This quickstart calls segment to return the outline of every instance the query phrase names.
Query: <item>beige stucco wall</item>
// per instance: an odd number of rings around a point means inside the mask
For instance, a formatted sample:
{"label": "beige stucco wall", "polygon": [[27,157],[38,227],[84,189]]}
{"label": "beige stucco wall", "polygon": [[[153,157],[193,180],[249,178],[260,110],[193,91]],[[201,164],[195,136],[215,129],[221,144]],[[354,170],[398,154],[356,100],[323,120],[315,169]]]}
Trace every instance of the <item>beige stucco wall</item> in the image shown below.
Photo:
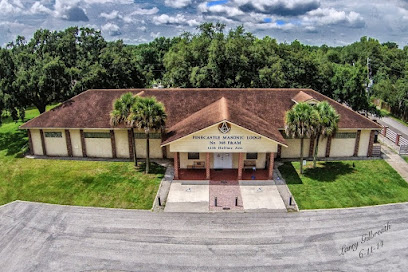
{"label": "beige stucco wall", "polygon": [[[85,138],[85,142],[87,155],[89,157],[112,158],[113,157],[112,153],[111,140],[110,138]],[[84,130],[84,132],[99,132],[110,133],[110,131],[108,130]]]}
{"label": "beige stucco wall", "polygon": [[266,153],[258,153],[258,158],[256,163],[256,167],[259,169],[261,169],[265,168],[266,164]]}
{"label": "beige stucco wall", "polygon": [[[266,153],[258,153],[258,156],[256,160],[256,168],[260,169],[264,169],[266,164]],[[236,167],[234,165],[234,168],[238,168],[238,154],[236,154],[237,159],[236,162],[237,162]],[[246,155],[244,152],[243,157],[244,162],[246,160]]]}
{"label": "beige stucco wall", "polygon": [[[237,169],[238,168],[239,158],[239,153],[235,153],[230,154],[232,155],[232,167],[233,169]],[[209,154],[214,158],[214,153]]]}
{"label": "beige stucco wall", "polygon": [[[150,139],[150,158],[162,158],[161,141],[161,139]],[[138,158],[146,158],[146,147],[147,147],[146,143],[146,139],[135,139],[136,143],[136,153]]]}
{"label": "beige stucco wall", "polygon": [[41,139],[40,130],[38,129],[30,129],[33,146],[33,154],[36,155],[44,155],[43,152],[42,144]]}
{"label": "beige stucco wall", "polygon": [[[221,152],[225,153],[256,152],[277,152],[277,143],[265,137],[235,125],[231,123],[231,131],[223,135],[218,129],[218,123],[204,130],[194,133],[176,141],[170,143],[170,152]],[[202,138],[198,139],[197,137],[209,137],[210,135],[213,139]],[[232,137],[243,137],[236,140]]]}
{"label": "beige stucco wall", "polygon": [[[286,139],[286,142],[288,146],[287,148],[283,146],[282,145],[281,157],[284,158],[299,158],[300,156],[300,139]],[[309,156],[310,140],[311,139],[304,139],[303,154],[305,158]]]}
{"label": "beige stucco wall", "polygon": [[[191,165],[192,165],[197,161],[206,161],[206,153],[200,153],[200,155],[199,159],[195,160],[189,160],[188,157],[188,153],[184,153],[184,152],[179,154],[180,160],[180,168],[189,168],[186,166]],[[213,164],[213,160],[210,155],[210,166],[211,168]]]}
{"label": "beige stucco wall", "polygon": [[361,131],[359,147],[358,156],[366,157],[368,152],[368,148],[370,139],[370,135],[371,131],[369,130],[363,130]]}
{"label": "beige stucco wall", "polygon": [[[349,157],[353,156],[356,139],[354,138],[332,138],[331,145],[330,153],[330,157]],[[288,143],[288,148],[282,147],[281,158],[298,158],[300,155],[300,139],[286,139],[287,145]],[[370,135],[370,131],[364,129],[361,134],[358,156],[367,156],[367,153]],[[319,144],[318,157],[325,157],[327,142],[327,138],[322,138],[324,139],[320,139]],[[305,139],[304,144],[304,157],[308,157],[309,153],[310,143],[310,139]],[[352,130],[341,130],[338,132],[357,132]]]}
{"label": "beige stucco wall", "polygon": [[355,138],[345,139],[339,139],[333,138],[331,144],[330,157],[338,157],[349,156],[353,156],[354,152],[355,143],[356,139]]}
{"label": "beige stucco wall", "polygon": [[[330,153],[330,157],[342,157],[353,156],[354,152],[355,142],[356,144],[356,138],[332,138]],[[340,130],[337,132],[341,133],[346,132],[352,132],[356,134],[357,130]]]}
{"label": "beige stucco wall", "polygon": [[73,156],[76,157],[83,157],[82,150],[82,145],[81,141],[80,130],[76,129],[74,130],[70,130],[70,134],[72,147]]}
{"label": "beige stucco wall", "polygon": [[[265,167],[266,153],[258,153],[258,157],[256,161],[256,168],[262,169]],[[238,169],[239,163],[239,153],[233,153],[232,156],[232,166],[234,169]],[[243,154],[243,159],[244,161],[247,160],[246,157],[246,153]],[[212,158],[214,157],[214,153],[210,153]],[[250,152],[253,153],[257,153],[255,152]],[[213,167],[213,164],[212,165]]]}
{"label": "beige stucco wall", "polygon": [[130,157],[129,152],[128,131],[126,130],[114,130],[115,137],[116,153],[117,157],[120,158],[128,158]]}
{"label": "beige stucco wall", "polygon": [[325,157],[326,153],[327,141],[328,138],[326,136],[324,139],[320,138],[319,142],[318,151],[318,157],[320,158]]}
{"label": "beige stucco wall", "polygon": [[[68,154],[66,142],[66,138],[65,131],[63,130],[53,129],[51,130],[43,130],[45,143],[47,154],[49,156],[68,156]],[[46,132],[59,132],[63,135],[62,136],[61,138],[57,138],[47,137],[45,135]]]}
{"label": "beige stucco wall", "polygon": [[166,148],[167,156],[167,158],[171,159],[169,158],[174,158],[174,152],[170,152],[170,146],[168,145],[164,148]]}

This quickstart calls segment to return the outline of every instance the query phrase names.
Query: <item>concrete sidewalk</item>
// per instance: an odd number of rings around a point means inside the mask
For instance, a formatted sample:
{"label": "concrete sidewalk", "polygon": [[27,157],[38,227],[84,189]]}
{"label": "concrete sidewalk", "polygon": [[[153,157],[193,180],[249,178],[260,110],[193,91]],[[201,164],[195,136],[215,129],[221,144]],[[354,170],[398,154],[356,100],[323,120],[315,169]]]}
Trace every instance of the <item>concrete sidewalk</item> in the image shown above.
{"label": "concrete sidewalk", "polygon": [[183,184],[183,181],[173,181],[170,188],[164,210],[166,212],[208,212],[209,208],[209,182],[206,180],[206,184],[202,182],[197,182],[197,186],[192,183],[188,184]]}
{"label": "concrete sidewalk", "polygon": [[287,212],[287,210],[276,185],[255,185],[247,184],[247,185],[240,183],[240,187],[243,203],[243,208],[248,212],[258,212],[262,211],[275,212]]}
{"label": "concrete sidewalk", "polygon": [[[164,212],[190,212],[195,213],[199,212],[224,211],[224,207],[227,211],[264,212],[288,212],[280,194],[278,186],[272,181],[236,181],[236,185],[230,184],[223,184],[222,182],[210,181],[178,181],[172,181],[164,210]],[[238,197],[238,206],[235,206],[235,197]],[[215,197],[217,197],[217,207],[214,206]]]}
{"label": "concrete sidewalk", "polygon": [[[158,159],[160,160],[152,160],[156,163],[164,167],[166,167],[166,171],[164,176],[161,182],[153,204],[152,210],[155,211],[163,211],[170,189],[172,181],[173,183],[174,175],[174,167],[172,162],[168,160],[162,160]],[[159,203],[159,197],[160,198],[160,202],[162,203]]]}
{"label": "concrete sidewalk", "polygon": [[383,155],[382,153],[382,158],[394,168],[401,176],[404,180],[408,182],[408,164],[400,155],[396,153],[390,148],[386,145],[382,145],[382,149]]}

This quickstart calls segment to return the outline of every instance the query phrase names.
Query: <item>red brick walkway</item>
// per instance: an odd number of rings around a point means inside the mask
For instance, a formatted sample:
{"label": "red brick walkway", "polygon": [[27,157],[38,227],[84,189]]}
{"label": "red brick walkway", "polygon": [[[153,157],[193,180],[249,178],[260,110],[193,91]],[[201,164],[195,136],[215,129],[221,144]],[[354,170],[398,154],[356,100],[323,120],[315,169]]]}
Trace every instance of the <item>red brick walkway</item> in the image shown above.
{"label": "red brick walkway", "polygon": [[[217,181],[211,180],[209,188],[209,199],[210,201],[209,206],[209,210],[212,211],[235,210],[243,210],[243,206],[241,193],[239,184],[237,180],[225,180]],[[235,206],[235,200],[238,196],[238,206]],[[215,206],[215,198],[217,198],[217,206]]]}
{"label": "red brick walkway", "polygon": [[[205,169],[180,169],[179,174],[180,180],[205,180],[206,176]],[[237,179],[238,173],[238,169],[224,169],[220,171],[211,169],[211,180],[233,180]],[[251,169],[243,169],[243,175],[242,180],[249,180],[253,179],[258,180],[268,180],[268,170],[262,169],[257,169],[255,172]]]}

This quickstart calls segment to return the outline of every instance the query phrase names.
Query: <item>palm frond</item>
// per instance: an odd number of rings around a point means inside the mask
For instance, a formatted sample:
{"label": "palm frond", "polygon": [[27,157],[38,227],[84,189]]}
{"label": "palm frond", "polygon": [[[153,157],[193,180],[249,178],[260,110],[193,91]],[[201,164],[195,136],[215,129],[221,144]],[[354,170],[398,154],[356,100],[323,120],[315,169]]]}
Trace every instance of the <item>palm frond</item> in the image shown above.
{"label": "palm frond", "polygon": [[131,109],[136,102],[138,101],[139,97],[134,95],[130,92],[124,94],[113,102],[113,109],[110,114],[110,123],[112,126],[116,126],[119,124],[123,123],[127,123],[127,121],[131,112]]}

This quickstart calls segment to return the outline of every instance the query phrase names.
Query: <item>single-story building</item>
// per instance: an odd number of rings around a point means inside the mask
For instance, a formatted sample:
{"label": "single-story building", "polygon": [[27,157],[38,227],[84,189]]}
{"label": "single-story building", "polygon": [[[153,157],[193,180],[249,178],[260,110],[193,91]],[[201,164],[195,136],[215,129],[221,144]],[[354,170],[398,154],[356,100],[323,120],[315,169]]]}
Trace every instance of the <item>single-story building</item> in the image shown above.
{"label": "single-story building", "polygon": [[[300,140],[287,138],[284,133],[284,114],[296,103],[304,102],[314,104],[320,101],[328,101],[340,115],[338,132],[332,137],[322,138],[319,143],[318,157],[369,157],[373,155],[373,147],[375,132],[382,128],[379,125],[345,106],[311,89],[116,89],[105,90],[88,90],[66,101],[57,107],[25,123],[21,128],[27,129],[31,153],[35,155],[75,157],[114,158],[132,158],[135,149],[137,158],[145,158],[146,150],[146,138],[143,131],[121,125],[114,127],[110,125],[110,114],[114,100],[123,94],[129,92],[142,97],[153,96],[164,104],[168,118],[165,133],[152,133],[150,141],[150,158],[173,158],[175,165],[175,178],[181,178],[182,171],[200,171],[205,179],[211,179],[211,171],[218,169],[235,169],[238,180],[242,178],[246,168],[262,170],[271,178],[275,158],[300,158]],[[305,139],[304,150],[305,157],[313,157],[314,139]]]}

